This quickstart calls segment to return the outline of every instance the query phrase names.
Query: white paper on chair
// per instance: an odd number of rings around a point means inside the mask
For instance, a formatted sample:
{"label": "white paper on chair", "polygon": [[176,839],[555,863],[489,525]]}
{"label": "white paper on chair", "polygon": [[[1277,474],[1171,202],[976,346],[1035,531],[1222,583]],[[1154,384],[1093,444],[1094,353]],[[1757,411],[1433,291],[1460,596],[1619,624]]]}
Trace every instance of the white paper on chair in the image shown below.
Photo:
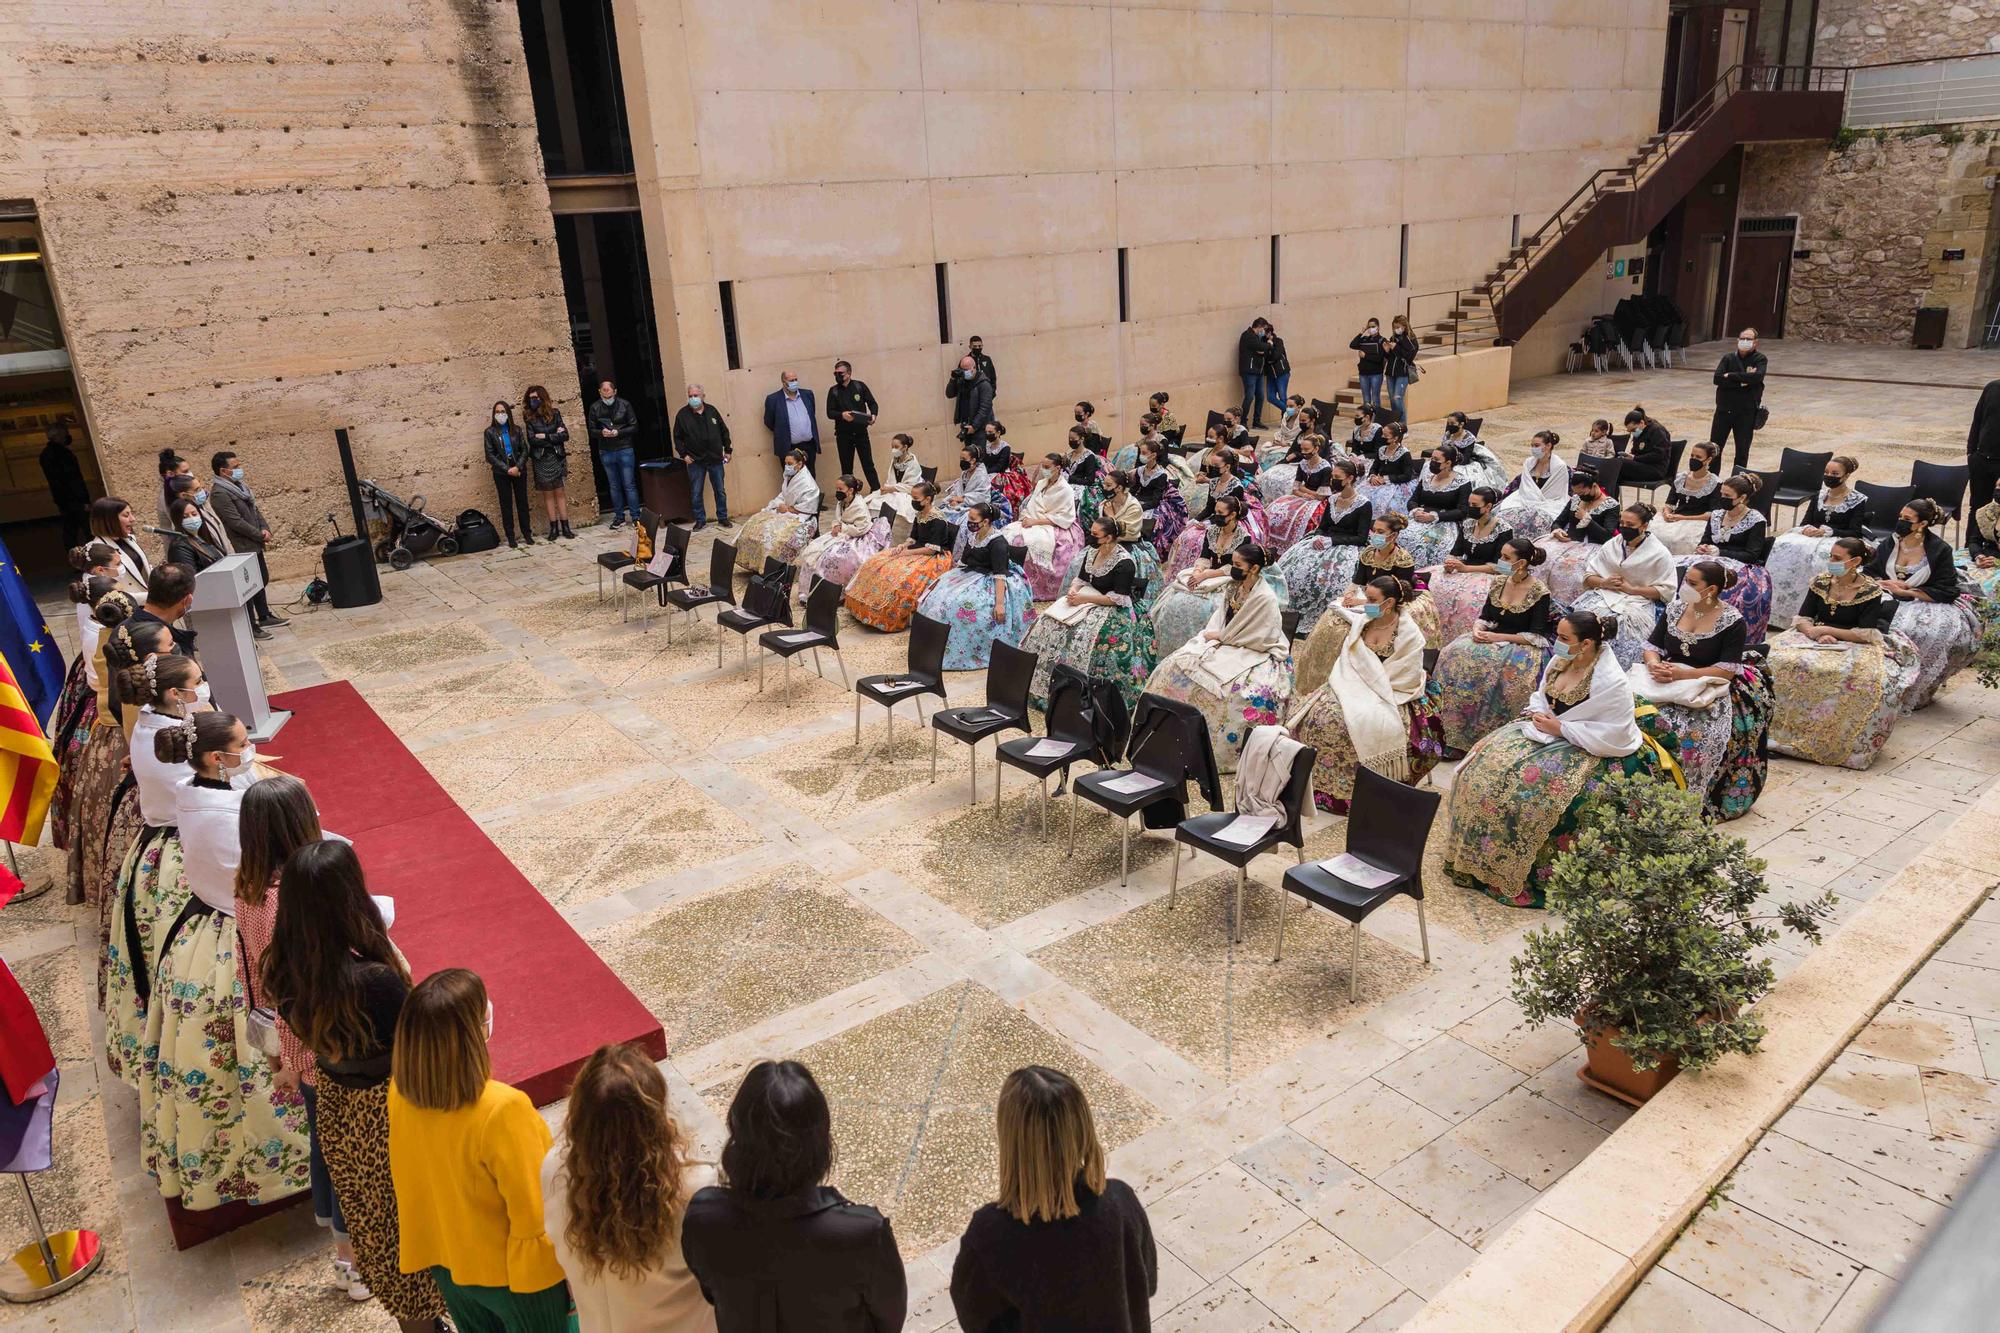
{"label": "white paper on chair", "polygon": [[908,679],[886,682],[874,687],[883,693],[901,693],[922,688],[923,682]]}
{"label": "white paper on chair", "polygon": [[1044,739],[1032,746],[1028,752],[1028,757],[1040,759],[1061,757],[1076,749],[1076,742],[1050,739]]}
{"label": "white paper on chair", "polygon": [[795,644],[815,639],[819,636],[816,631],[808,630],[800,630],[777,635],[778,641]]}
{"label": "white paper on chair", "polygon": [[1103,789],[1123,795],[1134,795],[1152,788],[1166,785],[1163,780],[1142,773],[1134,772],[1105,783]]}
{"label": "white paper on chair", "polygon": [[1264,816],[1239,815],[1213,835],[1217,841],[1245,847],[1252,845],[1267,834],[1278,822],[1274,816]]}
{"label": "white paper on chair", "polygon": [[1374,866],[1344,852],[1338,856],[1317,863],[1320,868],[1345,881],[1366,889],[1378,888],[1398,878],[1397,872]]}

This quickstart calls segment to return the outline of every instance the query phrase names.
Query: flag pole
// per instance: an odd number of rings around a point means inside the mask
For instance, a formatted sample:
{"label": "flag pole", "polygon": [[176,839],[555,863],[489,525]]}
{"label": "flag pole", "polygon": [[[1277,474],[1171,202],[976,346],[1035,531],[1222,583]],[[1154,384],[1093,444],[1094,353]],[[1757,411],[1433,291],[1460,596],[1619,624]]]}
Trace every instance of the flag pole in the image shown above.
{"label": "flag pole", "polygon": [[26,901],[34,899],[49,891],[54,885],[53,877],[45,877],[37,884],[30,886],[21,871],[17,857],[15,844],[11,842],[4,842],[5,858],[9,869],[17,879],[23,880],[24,888],[15,896],[14,901]]}

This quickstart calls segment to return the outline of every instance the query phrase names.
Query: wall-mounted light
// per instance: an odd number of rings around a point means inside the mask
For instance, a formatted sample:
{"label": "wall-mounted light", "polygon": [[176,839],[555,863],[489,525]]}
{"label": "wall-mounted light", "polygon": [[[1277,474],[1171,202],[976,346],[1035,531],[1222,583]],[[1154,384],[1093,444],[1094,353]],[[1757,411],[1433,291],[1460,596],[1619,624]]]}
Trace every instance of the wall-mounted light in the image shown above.
{"label": "wall-mounted light", "polygon": [[39,261],[42,257],[41,252],[37,251],[0,253],[0,263],[25,262]]}

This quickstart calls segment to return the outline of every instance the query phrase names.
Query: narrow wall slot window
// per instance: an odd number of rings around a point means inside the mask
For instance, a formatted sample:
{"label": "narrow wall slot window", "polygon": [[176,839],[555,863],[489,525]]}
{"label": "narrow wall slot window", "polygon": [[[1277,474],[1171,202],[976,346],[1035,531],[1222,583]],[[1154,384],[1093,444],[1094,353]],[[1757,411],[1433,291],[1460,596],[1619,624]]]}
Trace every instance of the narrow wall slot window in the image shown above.
{"label": "narrow wall slot window", "polygon": [[1405,289],[1409,284],[1409,245],[1410,229],[1408,224],[1402,224],[1400,228],[1399,243],[1399,269],[1398,286]]}
{"label": "narrow wall slot window", "polygon": [[1281,304],[1280,271],[1280,235],[1270,235],[1269,300],[1272,305]]}
{"label": "narrow wall slot window", "polygon": [[1118,318],[1120,323],[1129,322],[1130,318],[1129,303],[1129,249],[1121,246],[1117,252],[1117,274]]}
{"label": "narrow wall slot window", "polygon": [[935,264],[935,277],[939,340],[941,345],[948,345],[952,343],[948,264],[941,261]]}
{"label": "narrow wall slot window", "polygon": [[727,367],[731,370],[742,369],[732,281],[724,280],[719,283],[719,300]]}

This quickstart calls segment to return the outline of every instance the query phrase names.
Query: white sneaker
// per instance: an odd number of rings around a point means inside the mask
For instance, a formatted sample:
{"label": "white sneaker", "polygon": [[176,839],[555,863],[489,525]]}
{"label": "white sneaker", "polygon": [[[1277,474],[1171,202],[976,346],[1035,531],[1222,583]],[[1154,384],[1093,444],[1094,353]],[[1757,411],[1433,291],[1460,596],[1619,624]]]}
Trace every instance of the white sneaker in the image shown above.
{"label": "white sneaker", "polygon": [[334,1260],[337,1277],[336,1285],[343,1288],[349,1299],[357,1303],[365,1302],[372,1299],[372,1292],[362,1280],[356,1267],[348,1261],[338,1259]]}

